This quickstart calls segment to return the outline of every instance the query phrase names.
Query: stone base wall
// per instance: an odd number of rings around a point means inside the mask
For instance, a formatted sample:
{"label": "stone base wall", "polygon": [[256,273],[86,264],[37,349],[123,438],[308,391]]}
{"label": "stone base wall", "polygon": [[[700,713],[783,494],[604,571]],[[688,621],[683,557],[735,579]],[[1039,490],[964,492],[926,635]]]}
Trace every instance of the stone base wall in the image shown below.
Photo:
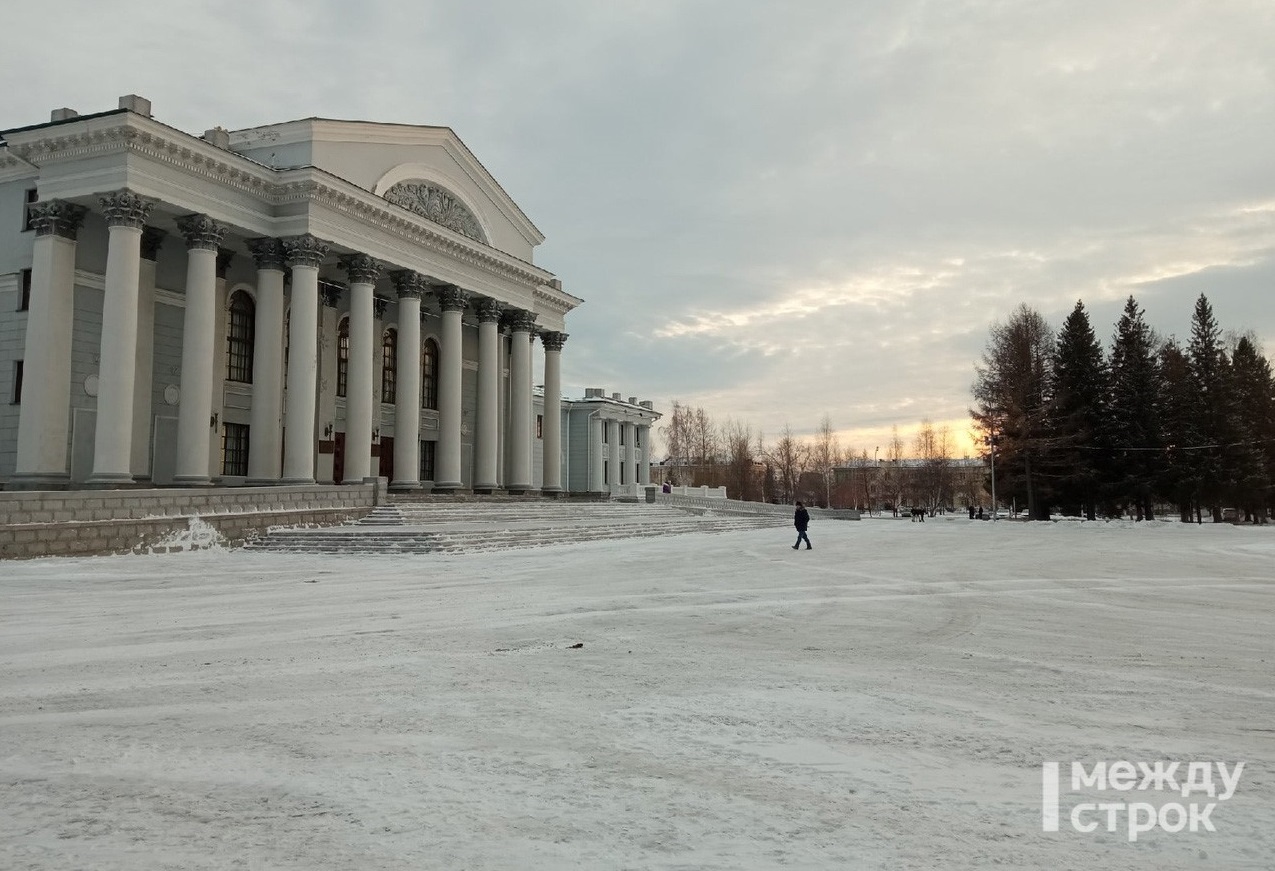
{"label": "stone base wall", "polygon": [[234,546],[275,526],[332,525],[359,518],[386,501],[386,482],[382,477],[357,485],[325,485],[231,488],[88,491],[0,491],[0,559],[182,550],[219,545]]}

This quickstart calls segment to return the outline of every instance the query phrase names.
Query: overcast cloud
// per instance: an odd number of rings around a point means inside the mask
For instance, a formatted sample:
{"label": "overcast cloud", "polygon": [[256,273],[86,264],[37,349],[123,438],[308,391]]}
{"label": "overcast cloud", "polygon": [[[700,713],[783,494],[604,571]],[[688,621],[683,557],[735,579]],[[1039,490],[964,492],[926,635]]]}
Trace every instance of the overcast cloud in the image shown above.
{"label": "overcast cloud", "polygon": [[1269,352],[1275,349],[1275,7],[1269,0],[999,2],[992,0],[605,2],[171,2],[22,4],[4,12],[11,38],[1,58],[0,127],[41,122],[58,105],[99,112],[127,92],[150,97],[158,119],[195,134],[218,124],[232,129],[310,116],[451,126],[548,237],[536,258],[587,303],[569,317],[563,381],[652,399],[666,412],[674,398],[774,435],[785,425],[809,434],[827,413],[846,444],[871,453],[897,423],[905,435],[925,416],[965,437],[970,383],[991,322],[1025,300],[1056,325],[1083,298],[1100,336],[1108,337],[1125,297],[1133,293],[1161,333],[1186,334],[1193,299],[1206,292],[1224,329],[1252,329]]}

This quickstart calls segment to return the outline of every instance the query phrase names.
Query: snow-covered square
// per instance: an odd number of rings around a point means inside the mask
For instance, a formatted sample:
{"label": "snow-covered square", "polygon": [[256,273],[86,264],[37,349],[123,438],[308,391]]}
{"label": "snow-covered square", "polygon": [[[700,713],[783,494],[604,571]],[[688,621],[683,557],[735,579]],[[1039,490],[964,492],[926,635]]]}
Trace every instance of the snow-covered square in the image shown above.
{"label": "snow-covered square", "polygon": [[[0,866],[12,869],[908,869],[1271,868],[1275,851],[1275,632],[1275,531],[1168,523],[982,523],[947,517],[923,525],[886,519],[812,524],[813,551],[793,552],[791,529],[775,528],[560,545],[489,553],[397,556],[304,556],[232,551],[0,563]],[[1042,763],[1179,762],[1246,763],[1238,787],[1211,811],[1212,831],[1148,831],[1131,843],[1125,830],[1076,832],[1064,806],[1060,832],[1042,832]],[[1151,793],[1134,789],[1105,800],[1144,801]]]}

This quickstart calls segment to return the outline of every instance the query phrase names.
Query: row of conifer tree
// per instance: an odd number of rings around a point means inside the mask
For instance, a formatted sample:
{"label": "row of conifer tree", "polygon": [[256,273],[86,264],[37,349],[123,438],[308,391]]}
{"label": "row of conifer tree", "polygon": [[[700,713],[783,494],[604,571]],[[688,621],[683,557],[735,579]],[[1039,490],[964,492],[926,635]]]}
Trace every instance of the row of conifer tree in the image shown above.
{"label": "row of conifer tree", "polygon": [[1188,344],[1156,335],[1133,296],[1128,298],[1108,349],[1097,338],[1083,303],[1079,301],[1056,334],[1039,313],[1023,304],[1003,323],[994,324],[973,386],[975,426],[981,431],[990,472],[993,451],[998,502],[1025,506],[1031,519],[1048,519],[1053,512],[1089,518],[1127,516],[1150,520],[1167,511],[1188,522],[1206,517],[1266,523],[1275,505],[1275,380],[1257,339],[1252,334],[1222,332],[1205,295],[1195,302]]}

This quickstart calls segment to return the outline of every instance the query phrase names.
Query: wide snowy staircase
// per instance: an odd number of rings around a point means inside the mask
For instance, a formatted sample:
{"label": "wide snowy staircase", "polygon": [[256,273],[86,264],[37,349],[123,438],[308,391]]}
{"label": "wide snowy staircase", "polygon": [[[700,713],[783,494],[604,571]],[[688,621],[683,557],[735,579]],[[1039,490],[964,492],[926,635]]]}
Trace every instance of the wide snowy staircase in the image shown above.
{"label": "wide snowy staircase", "polygon": [[774,515],[692,513],[682,509],[641,503],[565,501],[481,501],[429,502],[404,501],[378,507],[360,521],[336,527],[275,529],[245,546],[252,550],[293,553],[466,553],[602,540],[717,532],[788,526],[791,518]]}

